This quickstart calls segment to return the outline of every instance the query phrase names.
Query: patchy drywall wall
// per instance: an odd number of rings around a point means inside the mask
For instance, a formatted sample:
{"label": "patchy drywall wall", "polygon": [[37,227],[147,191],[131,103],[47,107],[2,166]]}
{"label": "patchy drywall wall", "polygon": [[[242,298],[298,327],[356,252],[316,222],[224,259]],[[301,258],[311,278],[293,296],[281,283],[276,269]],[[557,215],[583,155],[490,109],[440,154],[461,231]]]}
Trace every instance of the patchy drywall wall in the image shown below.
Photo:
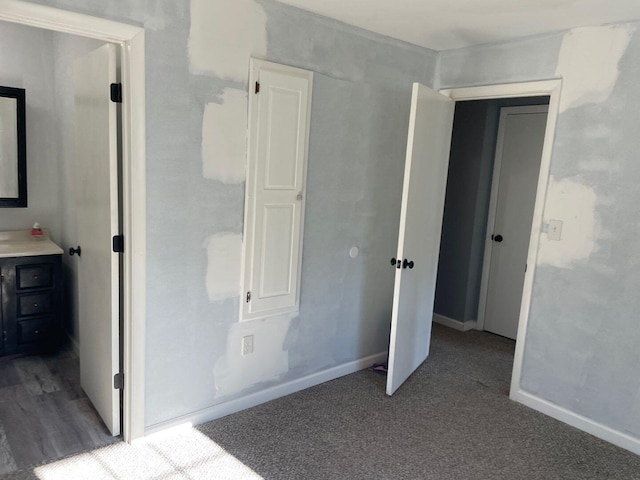
{"label": "patchy drywall wall", "polygon": [[637,153],[640,148],[636,117],[640,107],[640,37],[636,34],[638,23],[600,27],[494,45],[442,53],[440,64],[443,87],[544,80],[562,75],[561,107],[555,133],[550,170],[551,178],[546,192],[544,222],[554,219],[563,220],[561,241],[552,241],[542,232],[533,288],[521,377],[521,388],[541,398],[602,425],[640,439],[640,419],[637,415],[637,406],[640,401],[640,379],[638,375],[640,334],[636,319],[640,304],[635,287],[640,281],[640,243],[637,233],[640,218],[638,185],[640,174]]}
{"label": "patchy drywall wall", "polygon": [[264,9],[252,0],[191,0],[191,25],[189,41],[190,72],[198,74],[210,74],[228,80],[241,83],[247,83],[249,59],[252,55],[261,58],[266,56],[267,37],[266,26],[267,19]]}
{"label": "patchy drywall wall", "polygon": [[559,54],[556,74],[565,81],[560,103],[560,112],[589,103],[599,103],[606,100],[615,86],[618,76],[618,64],[627,47],[634,29],[629,25],[621,26],[593,27],[580,28],[572,30],[565,35],[562,44]]}
{"label": "patchy drywall wall", "polygon": [[243,90],[225,88],[222,97],[222,103],[210,103],[205,106],[202,128],[202,146],[203,174],[205,178],[220,181],[224,183],[241,183],[245,181],[246,172],[245,168],[247,152],[247,126],[248,122],[247,103],[247,92]]}
{"label": "patchy drywall wall", "polygon": [[567,178],[557,181],[552,176],[549,181],[544,215],[547,220],[559,220],[563,222],[560,241],[550,240],[546,234],[541,235],[538,256],[538,264],[545,264],[562,268],[569,268],[577,262],[586,262],[597,248],[596,213],[596,194],[594,188],[580,183],[579,179]]}
{"label": "patchy drywall wall", "polygon": [[[285,342],[292,320],[298,316],[289,314],[274,316],[264,319],[234,323],[228,334],[225,355],[219,358],[214,367],[214,373],[216,380],[216,396],[223,398],[232,396],[244,390],[251,389],[255,390],[258,386],[272,383],[289,372],[289,358]],[[243,354],[242,348],[244,336],[251,336],[253,349],[251,353]]]}

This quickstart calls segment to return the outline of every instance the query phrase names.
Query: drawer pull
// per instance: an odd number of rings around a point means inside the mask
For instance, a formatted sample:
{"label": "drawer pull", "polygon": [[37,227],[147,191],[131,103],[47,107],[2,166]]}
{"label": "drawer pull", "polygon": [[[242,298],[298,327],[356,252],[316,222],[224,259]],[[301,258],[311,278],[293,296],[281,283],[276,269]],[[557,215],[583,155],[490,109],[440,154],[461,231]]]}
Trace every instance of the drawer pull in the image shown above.
{"label": "drawer pull", "polygon": [[39,334],[39,330],[35,330],[34,334],[35,332],[35,334]]}
{"label": "drawer pull", "polygon": [[33,306],[36,308],[38,307],[38,304],[36,303],[35,302]]}
{"label": "drawer pull", "polygon": [[34,275],[33,278],[34,280],[38,280],[39,278],[39,276],[38,275]]}

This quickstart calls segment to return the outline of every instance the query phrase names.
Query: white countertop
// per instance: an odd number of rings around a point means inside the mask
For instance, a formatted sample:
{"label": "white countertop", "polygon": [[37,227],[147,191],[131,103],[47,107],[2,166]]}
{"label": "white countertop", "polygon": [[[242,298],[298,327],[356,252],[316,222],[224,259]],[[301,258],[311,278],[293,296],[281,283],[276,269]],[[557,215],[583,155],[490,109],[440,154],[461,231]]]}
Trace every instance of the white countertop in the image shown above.
{"label": "white countertop", "polygon": [[30,230],[21,230],[17,231],[0,231],[0,258],[63,254],[63,249],[50,240],[46,231],[44,232],[43,239],[37,239],[32,238]]}

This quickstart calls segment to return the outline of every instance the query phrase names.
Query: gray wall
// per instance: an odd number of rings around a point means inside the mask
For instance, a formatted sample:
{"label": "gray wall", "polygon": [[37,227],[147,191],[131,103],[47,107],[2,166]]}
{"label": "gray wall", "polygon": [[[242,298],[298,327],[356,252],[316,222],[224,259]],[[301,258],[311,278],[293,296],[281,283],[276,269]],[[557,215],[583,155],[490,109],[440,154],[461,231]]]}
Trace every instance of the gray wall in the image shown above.
{"label": "gray wall", "polygon": [[43,228],[49,229],[55,240],[60,233],[60,218],[57,201],[60,178],[57,163],[57,147],[54,88],[52,35],[49,31],[39,30],[8,23],[0,22],[0,85],[17,88],[24,88],[26,92],[26,116],[28,203],[28,208],[0,208],[0,230],[13,230],[30,229],[34,222],[39,222]]}
{"label": "gray wall", "polygon": [[636,119],[640,104],[637,79],[640,72],[640,41],[635,24],[578,30],[562,35],[551,35],[496,45],[444,52],[441,57],[441,85],[448,87],[536,80],[563,77],[561,105],[552,155],[551,177],[546,196],[545,219],[563,219],[563,240],[551,243],[541,234],[521,382],[525,390],[578,414],[636,437],[640,437],[640,377],[636,371],[640,361],[638,314],[640,302],[636,287],[640,281],[640,241],[637,234],[640,218],[638,186],[640,179],[640,167],[636,159],[640,144]]}
{"label": "gray wall", "polygon": [[[149,426],[387,349],[394,272],[387,264],[396,249],[411,82],[416,81],[432,84],[436,60],[435,53],[327,20],[271,1],[228,0],[181,2],[162,0],[152,3],[139,0],[116,4],[94,0],[50,0],[43,3],[145,26],[147,47],[147,331],[146,422]],[[234,98],[247,90],[248,59],[250,54],[316,71],[312,112],[300,315],[238,323],[240,291],[236,276],[229,281],[234,294],[223,298],[208,291],[207,274],[217,258],[230,252],[207,248],[224,234],[237,239],[242,232],[244,184],[204,175],[202,142],[212,133],[202,126],[205,111],[221,112],[236,118],[246,106],[232,112]],[[215,61],[216,46],[222,45],[238,68],[220,72],[216,69],[227,64]],[[255,334],[255,354],[240,358],[240,335]],[[224,135],[243,138],[245,126],[239,125]],[[358,244],[362,254],[356,259],[348,258],[348,248]],[[240,273],[240,264],[234,261],[229,268]],[[221,28],[206,28],[223,19]],[[191,18],[190,9],[198,7],[200,12]],[[246,34],[245,24],[253,26]]]}

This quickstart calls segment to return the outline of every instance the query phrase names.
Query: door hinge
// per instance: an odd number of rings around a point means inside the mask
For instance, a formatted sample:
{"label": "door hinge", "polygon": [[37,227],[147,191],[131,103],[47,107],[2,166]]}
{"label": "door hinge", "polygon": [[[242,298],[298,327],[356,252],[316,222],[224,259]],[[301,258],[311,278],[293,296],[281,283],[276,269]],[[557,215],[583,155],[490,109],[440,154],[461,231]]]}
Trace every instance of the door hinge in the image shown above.
{"label": "door hinge", "polygon": [[122,103],[122,84],[120,83],[112,83],[110,86],[110,98],[112,102],[117,103]]}
{"label": "door hinge", "polygon": [[256,80],[255,87],[255,94],[259,94],[260,90],[260,83],[257,81]]}
{"label": "door hinge", "polygon": [[247,292],[246,297],[246,303],[249,303],[251,300],[251,292]]}
{"label": "door hinge", "polygon": [[124,388],[124,374],[122,373],[118,373],[114,375],[114,389],[120,390]]}
{"label": "door hinge", "polygon": [[122,235],[114,235],[112,239],[112,246],[113,252],[118,253],[123,253],[124,251],[124,236]]}

